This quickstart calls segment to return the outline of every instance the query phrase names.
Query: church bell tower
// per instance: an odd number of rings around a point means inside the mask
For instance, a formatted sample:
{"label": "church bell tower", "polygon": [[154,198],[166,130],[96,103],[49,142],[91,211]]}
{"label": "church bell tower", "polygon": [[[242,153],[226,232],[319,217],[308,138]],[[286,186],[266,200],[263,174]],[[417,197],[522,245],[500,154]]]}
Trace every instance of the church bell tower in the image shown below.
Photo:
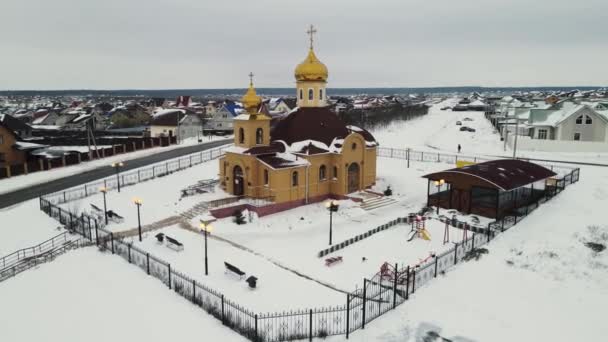
{"label": "church bell tower", "polygon": [[307,32],[310,37],[310,45],[308,54],[304,61],[297,66],[295,70],[295,75],[297,87],[297,106],[301,108],[308,107],[325,107],[327,103],[326,85],[328,77],[328,69],[315,55],[313,46],[314,40],[314,35],[317,31],[312,24]]}

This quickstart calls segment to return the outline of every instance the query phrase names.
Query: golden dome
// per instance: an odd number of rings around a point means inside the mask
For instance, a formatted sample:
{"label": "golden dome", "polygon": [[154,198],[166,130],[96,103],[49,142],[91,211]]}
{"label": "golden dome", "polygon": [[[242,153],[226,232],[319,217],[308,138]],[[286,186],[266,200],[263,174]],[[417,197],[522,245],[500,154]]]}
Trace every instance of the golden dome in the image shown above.
{"label": "golden dome", "polygon": [[[249,87],[247,91],[244,95],[241,100],[243,106],[247,111],[248,113],[252,114],[256,114],[259,107],[262,101],[260,97],[256,93],[256,92],[251,79]],[[249,76],[252,77],[253,75]]]}
{"label": "golden dome", "polygon": [[297,81],[321,81],[326,82],[328,78],[328,70],[326,66],[317,58],[313,51],[312,46],[305,60],[296,67],[295,72],[295,77]]}

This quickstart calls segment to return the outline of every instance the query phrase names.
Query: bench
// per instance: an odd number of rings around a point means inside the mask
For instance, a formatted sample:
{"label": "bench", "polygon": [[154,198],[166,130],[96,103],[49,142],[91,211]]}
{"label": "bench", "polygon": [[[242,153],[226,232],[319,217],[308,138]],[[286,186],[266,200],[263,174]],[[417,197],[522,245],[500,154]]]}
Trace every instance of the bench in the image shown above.
{"label": "bench", "polygon": [[111,220],[113,222],[118,223],[122,223],[124,220],[124,218],[111,210],[109,210],[107,211],[108,219]]}
{"label": "bench", "polygon": [[166,246],[169,248],[179,252],[179,251],[183,251],[184,247],[183,244],[178,241],[177,240],[166,235],[164,235],[164,238],[166,242]]}
{"label": "bench", "polygon": [[225,268],[226,268],[225,273],[229,273],[229,272],[239,277],[239,279],[241,279],[245,276],[245,272],[242,271],[237,267],[228,263],[229,262],[224,262]]}
{"label": "bench", "polygon": [[343,261],[343,258],[340,256],[336,256],[338,257],[332,257],[325,259],[325,265],[329,267],[330,266],[335,265],[333,264],[339,263]]}

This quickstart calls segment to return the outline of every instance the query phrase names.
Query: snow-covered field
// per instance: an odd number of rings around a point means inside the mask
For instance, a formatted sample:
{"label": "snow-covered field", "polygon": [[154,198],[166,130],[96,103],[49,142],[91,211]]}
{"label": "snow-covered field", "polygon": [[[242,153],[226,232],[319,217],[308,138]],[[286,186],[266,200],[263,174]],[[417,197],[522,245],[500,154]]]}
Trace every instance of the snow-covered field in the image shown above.
{"label": "snow-covered field", "polygon": [[209,341],[247,341],[246,339],[226,328],[216,319],[167,288],[164,284],[136,269],[125,261],[110,254],[101,254],[94,246],[80,250],[72,251],[50,263],[39,266],[0,284],[0,321],[2,341],[26,342],[33,341],[77,342],[138,341],[157,342],[193,340],[199,337]]}
{"label": "snow-covered field", "polygon": [[485,246],[490,251],[478,261],[470,261],[457,266],[444,277],[432,282],[413,296],[411,300],[351,336],[352,341],[441,341],[431,339],[432,331],[451,341],[597,341],[606,339],[608,329],[603,318],[608,302],[608,254],[606,250],[596,253],[586,246],[587,242],[608,244],[608,227],[603,212],[608,205],[608,173],[605,168],[587,167],[581,170],[582,180],[539,208],[520,223]]}
{"label": "snow-covered field", "polygon": [[[48,171],[31,173],[27,175],[22,175],[0,180],[0,194],[11,192],[17,190],[33,185],[42,183],[91,170],[103,166],[109,165],[114,162],[126,161],[152,155],[158,153],[180,148],[186,146],[199,144],[197,138],[190,138],[185,140],[178,145],[172,145],[164,147],[157,147],[133,152],[125,154],[121,154],[78,164],[54,169]],[[225,139],[230,137],[212,136],[204,138],[203,143],[212,141]]]}
{"label": "snow-covered field", "polygon": [[[603,167],[582,167],[580,180],[485,247],[490,252],[477,261],[463,262],[444,275],[420,289],[409,301],[352,334],[351,339],[357,341],[441,341],[432,334],[454,341],[602,341],[608,334],[608,328],[600,321],[608,300],[608,251],[594,252],[584,243],[592,242],[608,244],[608,226],[602,213],[608,204],[608,173]],[[328,268],[316,253],[328,246],[329,214],[321,202],[261,218],[254,217],[246,225],[237,225],[229,218],[216,221],[209,242],[209,276],[204,275],[203,236],[173,225],[147,234],[139,247],[169,262],[176,269],[255,311],[277,311],[344,304],[344,291],[353,291],[366,278],[376,273],[383,262],[413,264],[442,248],[444,226],[436,221],[427,222],[432,241],[417,239],[405,242],[409,226],[397,225],[330,255],[343,257],[345,261]],[[80,319],[114,325],[138,339],[157,340],[170,338],[153,329],[143,332],[141,326],[160,327],[168,320],[159,318],[168,315],[190,323],[180,331],[194,336],[202,330],[210,331],[213,340],[241,339],[231,331],[222,327],[204,312],[173,293],[162,294],[164,285],[119,258],[101,254],[93,248],[75,252],[0,284],[0,305],[12,310],[1,310],[0,321],[9,323],[8,337],[16,336],[18,324],[28,311],[36,310],[39,301],[53,308],[41,310],[41,329],[28,332],[27,341],[54,334],[66,322],[47,310],[78,310]],[[373,132],[382,146],[454,153],[460,142],[463,154],[504,154],[503,145],[482,113],[439,111],[447,103],[439,103],[426,116]],[[403,160],[379,158],[377,192],[391,185],[397,203],[368,212],[351,201],[342,201],[333,221],[333,244],[338,243],[421,208],[426,201],[427,181],[420,176],[455,166],[449,164],[412,162],[409,169]],[[142,225],[181,213],[201,201],[224,196],[220,191],[179,200],[181,188],[217,175],[217,161],[210,161],[171,175],[108,193],[108,207],[126,217],[123,225],[111,224],[108,229],[118,231],[137,227],[137,217],[133,197],[143,198]],[[0,254],[38,243],[55,234],[58,223],[38,211],[38,201],[29,201],[0,212],[1,230],[11,238],[0,241]],[[224,274],[224,260],[261,279],[257,290],[251,291],[245,282]],[[179,253],[157,244],[154,234],[162,232],[181,241],[186,249]],[[103,207],[102,197],[98,195],[64,205],[69,209],[89,209],[91,203]],[[92,293],[107,293],[108,300],[101,303],[80,299]],[[37,297],[43,292],[30,287],[51,283],[46,299]],[[458,120],[475,129],[475,133],[459,131]],[[462,231],[453,229],[449,234],[454,242],[462,239]],[[74,303],[53,302],[55,293],[60,297],[73,299]],[[110,323],[94,316],[101,312],[111,319]],[[551,159],[563,159],[568,155],[553,154]],[[200,216],[188,222],[196,227]],[[303,279],[293,270],[312,278]],[[18,223],[6,228],[4,222]],[[343,341],[344,335],[330,338]],[[146,310],[130,309],[139,305]]]}

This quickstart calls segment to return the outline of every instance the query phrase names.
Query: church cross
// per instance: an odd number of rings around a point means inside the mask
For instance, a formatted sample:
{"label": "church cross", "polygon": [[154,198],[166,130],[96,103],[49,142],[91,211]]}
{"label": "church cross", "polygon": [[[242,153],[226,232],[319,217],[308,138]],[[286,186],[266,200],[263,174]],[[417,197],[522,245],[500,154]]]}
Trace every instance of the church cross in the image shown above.
{"label": "church cross", "polygon": [[314,34],[318,32],[317,31],[312,24],[310,27],[308,31],[307,30],[307,34],[309,34],[310,38],[310,46],[311,50],[313,48]]}
{"label": "church cross", "polygon": [[253,85],[253,79],[254,75],[251,71],[248,76],[249,76],[250,80],[250,85]]}

